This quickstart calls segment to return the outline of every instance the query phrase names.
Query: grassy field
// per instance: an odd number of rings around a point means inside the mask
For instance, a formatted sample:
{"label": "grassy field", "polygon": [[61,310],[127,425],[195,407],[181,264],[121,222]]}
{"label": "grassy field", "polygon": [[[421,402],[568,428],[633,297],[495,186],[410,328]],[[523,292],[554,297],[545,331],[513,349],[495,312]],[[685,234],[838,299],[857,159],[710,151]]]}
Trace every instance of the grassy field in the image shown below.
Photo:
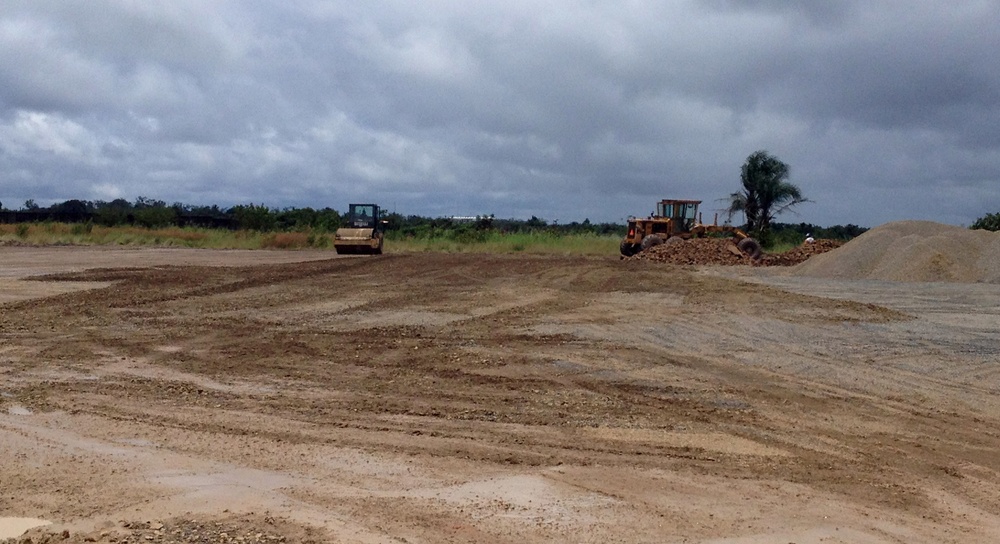
{"label": "grassy field", "polygon": [[400,236],[391,233],[387,235],[385,246],[387,252],[460,252],[558,254],[573,255],[618,255],[621,238],[616,236],[602,236],[594,234],[558,234],[546,232],[518,233],[507,234],[496,232],[489,232],[473,237],[446,237],[416,238]]}
{"label": "grassy field", "polygon": [[[323,231],[287,232],[263,232],[240,230],[171,227],[156,229],[137,227],[106,227],[88,224],[48,223],[0,224],[0,245],[77,245],[173,247],[226,249],[333,249],[333,233]],[[465,231],[418,237],[406,236],[399,232],[386,233],[385,252],[514,253],[573,255],[618,255],[621,237],[614,235],[580,234],[565,234],[546,231],[507,233],[492,231]],[[766,251],[774,254],[783,253],[798,246],[793,243],[779,243]]]}
{"label": "grassy field", "polygon": [[800,246],[800,243],[786,242],[777,242],[773,246],[766,248],[766,253],[777,254],[784,253],[793,249]]}
{"label": "grassy field", "polygon": [[[149,229],[137,227],[106,227],[84,224],[44,223],[0,224],[0,245],[81,245],[175,247],[229,249],[333,249],[333,234],[326,232],[291,232],[265,233],[250,231],[174,227],[158,229]],[[503,234],[495,231],[451,236],[443,235],[425,238],[406,237],[391,231],[386,237],[385,248],[386,253],[405,252],[440,252],[523,253],[578,255],[617,255],[620,239],[616,236],[602,236],[591,234],[558,234],[546,232]]]}
{"label": "grassy field", "polygon": [[105,227],[86,224],[42,223],[0,224],[0,244],[39,245],[80,245],[135,246],[250,249],[275,248],[332,247],[332,235],[312,236],[306,233],[261,233],[249,231],[233,231],[217,229],[185,228],[174,227],[155,229],[136,227]]}

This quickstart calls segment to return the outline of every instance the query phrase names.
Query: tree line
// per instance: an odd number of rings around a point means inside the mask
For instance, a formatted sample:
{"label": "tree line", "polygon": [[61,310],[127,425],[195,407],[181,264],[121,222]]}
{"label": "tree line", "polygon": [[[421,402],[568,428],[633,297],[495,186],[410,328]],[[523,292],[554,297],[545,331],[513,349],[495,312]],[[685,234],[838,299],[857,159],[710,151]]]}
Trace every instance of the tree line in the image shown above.
{"label": "tree line", "polygon": [[[255,204],[239,205],[228,208],[167,202],[139,196],[134,202],[121,199],[110,201],[90,201],[73,199],[43,207],[28,199],[19,210],[6,209],[0,202],[0,223],[25,223],[40,222],[87,223],[109,227],[122,226],[137,226],[146,228],[191,227],[270,232],[310,231],[317,232],[333,232],[346,222],[346,214],[329,207],[319,209],[288,207],[279,209]],[[625,224],[589,221],[561,223],[532,216],[528,220],[496,218],[492,215],[483,215],[472,218],[429,217],[391,212],[383,214],[387,230],[403,236],[418,238],[446,237],[458,240],[476,241],[490,232],[516,233],[545,232],[556,234],[584,234],[625,236]],[[767,223],[768,239],[776,243],[799,243],[808,234],[821,238],[848,240],[868,230],[853,224],[823,227],[807,223]]]}
{"label": "tree line", "polygon": [[[111,201],[90,201],[73,199],[43,207],[28,199],[20,210],[8,210],[0,202],[0,223],[60,222],[69,223],[89,223],[108,227],[123,226],[136,226],[148,228],[192,227],[263,231],[302,231],[331,232],[344,225],[346,219],[345,214],[327,206],[321,209],[288,207],[279,209],[253,204],[222,208],[216,205],[200,206],[178,203],[168,204],[161,200],[139,197],[133,203],[121,198]],[[561,224],[556,221],[550,222],[534,216],[526,220],[495,218],[492,214],[470,218],[435,218],[389,212],[383,214],[382,219],[386,221],[386,230],[397,231],[404,236],[421,237],[445,236],[475,239],[478,233],[491,232],[525,232],[544,231],[562,234],[624,235],[625,226],[614,223],[593,223],[588,219]]]}
{"label": "tree line", "polygon": [[[98,224],[105,226],[135,225],[150,228],[159,228],[172,226],[253,230],[260,231],[311,231],[331,232],[342,226],[345,216],[330,207],[318,209],[289,207],[278,209],[252,204],[223,209],[218,206],[199,206],[167,202],[139,196],[133,203],[123,199],[108,201],[69,200],[43,208],[29,199],[20,210],[7,210],[0,201],[0,223],[19,223],[49,221]],[[868,230],[853,224],[822,227],[806,223],[790,224],[774,222],[777,215],[809,201],[798,187],[788,181],[790,169],[786,164],[763,149],[749,155],[740,169],[740,189],[728,196],[728,218],[741,213],[745,220],[742,228],[767,246],[782,243],[797,243],[806,237],[848,240]],[[498,230],[504,232],[546,231],[565,234],[624,235],[625,225],[613,223],[574,222],[561,224],[532,216],[529,220],[497,219],[492,215],[478,216],[472,219],[436,218],[394,213],[384,214],[387,230],[415,237],[430,237],[444,235],[474,239],[478,233]],[[971,225],[970,229],[1000,230],[1000,213],[984,215]]]}
{"label": "tree line", "polygon": [[1000,231],[1000,212],[996,213],[989,213],[984,216],[977,219],[970,227],[970,229],[979,229],[991,231]]}

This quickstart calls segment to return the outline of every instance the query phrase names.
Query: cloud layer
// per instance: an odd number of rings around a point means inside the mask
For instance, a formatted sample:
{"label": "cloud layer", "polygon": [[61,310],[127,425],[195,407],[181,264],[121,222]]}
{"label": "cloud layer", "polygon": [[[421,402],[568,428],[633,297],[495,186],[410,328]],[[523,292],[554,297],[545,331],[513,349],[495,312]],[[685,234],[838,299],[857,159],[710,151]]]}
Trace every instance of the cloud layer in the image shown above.
{"label": "cloud layer", "polygon": [[765,148],[791,166],[792,180],[813,201],[779,220],[870,225],[910,218],[966,224],[1000,206],[1000,64],[992,59],[1000,47],[1000,1],[957,2],[708,0],[682,2],[606,1],[497,2],[458,0],[339,2],[316,1],[273,2],[3,0],[0,18],[0,200],[10,209],[30,198],[42,203],[76,198],[102,200],[142,196],[194,204],[343,207],[350,201],[375,201],[406,214],[536,216],[551,220],[616,221],[651,210],[654,201],[667,197],[704,199],[709,211],[738,186],[739,167],[750,152]]}

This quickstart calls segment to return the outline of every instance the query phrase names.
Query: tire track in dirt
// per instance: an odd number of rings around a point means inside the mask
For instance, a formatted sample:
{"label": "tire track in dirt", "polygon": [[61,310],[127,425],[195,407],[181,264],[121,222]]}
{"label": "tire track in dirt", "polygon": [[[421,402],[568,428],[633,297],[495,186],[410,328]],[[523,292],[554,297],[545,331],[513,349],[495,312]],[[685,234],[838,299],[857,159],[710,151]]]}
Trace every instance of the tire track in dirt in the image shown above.
{"label": "tire track in dirt", "polygon": [[[999,423],[994,413],[977,413],[959,393],[980,397],[986,389],[968,389],[931,369],[892,378],[899,356],[939,357],[951,347],[932,335],[924,345],[906,346],[922,318],[864,303],[789,293],[649,263],[574,257],[447,255],[400,255],[224,269],[180,267],[72,273],[57,278],[75,281],[116,281],[109,287],[4,306],[0,332],[8,345],[3,393],[32,412],[88,424],[79,431],[113,440],[145,440],[187,459],[308,476],[320,483],[295,483],[285,492],[314,511],[370,529],[400,510],[421,529],[394,524],[389,534],[410,539],[445,534],[433,516],[472,527],[477,538],[527,542],[621,537],[647,538],[663,513],[659,488],[641,485],[628,493],[613,491],[625,472],[759,482],[836,502],[851,512],[872,510],[930,535],[924,541],[946,541],[935,526],[976,530],[950,514],[957,508],[979,508],[981,521],[1000,512],[984,490],[996,483],[998,435],[983,432]],[[548,508],[559,524],[538,527],[522,518],[490,517],[518,501],[508,493],[487,505],[460,493],[443,502],[428,502],[425,494],[378,496],[377,485],[416,486],[402,471],[380,481],[345,472],[351,484],[323,493],[322,478],[338,477],[317,467],[314,458],[339,448],[360,452],[364,459],[389,456],[435,472],[436,490],[489,473],[532,477],[559,466],[568,481],[616,494],[616,517],[590,521],[591,505],[567,519],[554,502]],[[75,516],[101,510],[100,494],[73,482],[63,490],[20,488],[44,515],[44,504],[68,503]],[[680,538],[725,538],[745,534],[747,524],[733,512],[713,529],[691,529]],[[844,513],[857,530],[876,535],[880,525]],[[978,354],[956,353],[949,363],[970,364]],[[942,488],[956,498],[945,507],[934,498]]]}

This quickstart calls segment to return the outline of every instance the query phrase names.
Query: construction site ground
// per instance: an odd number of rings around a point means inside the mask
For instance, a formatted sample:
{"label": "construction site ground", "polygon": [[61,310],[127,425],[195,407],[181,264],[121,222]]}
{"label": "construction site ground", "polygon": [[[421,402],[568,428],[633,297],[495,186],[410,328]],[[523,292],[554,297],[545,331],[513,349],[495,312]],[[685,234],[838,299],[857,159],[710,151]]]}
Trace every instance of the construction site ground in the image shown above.
{"label": "construction site ground", "polygon": [[609,257],[399,253],[377,257],[337,257],[330,251],[299,252],[0,247],[0,519],[36,518],[50,522],[10,542],[235,542],[440,543],[639,542],[756,544],[991,542],[1000,534],[1000,285],[989,283],[913,283],[796,277],[783,268],[687,266]]}

